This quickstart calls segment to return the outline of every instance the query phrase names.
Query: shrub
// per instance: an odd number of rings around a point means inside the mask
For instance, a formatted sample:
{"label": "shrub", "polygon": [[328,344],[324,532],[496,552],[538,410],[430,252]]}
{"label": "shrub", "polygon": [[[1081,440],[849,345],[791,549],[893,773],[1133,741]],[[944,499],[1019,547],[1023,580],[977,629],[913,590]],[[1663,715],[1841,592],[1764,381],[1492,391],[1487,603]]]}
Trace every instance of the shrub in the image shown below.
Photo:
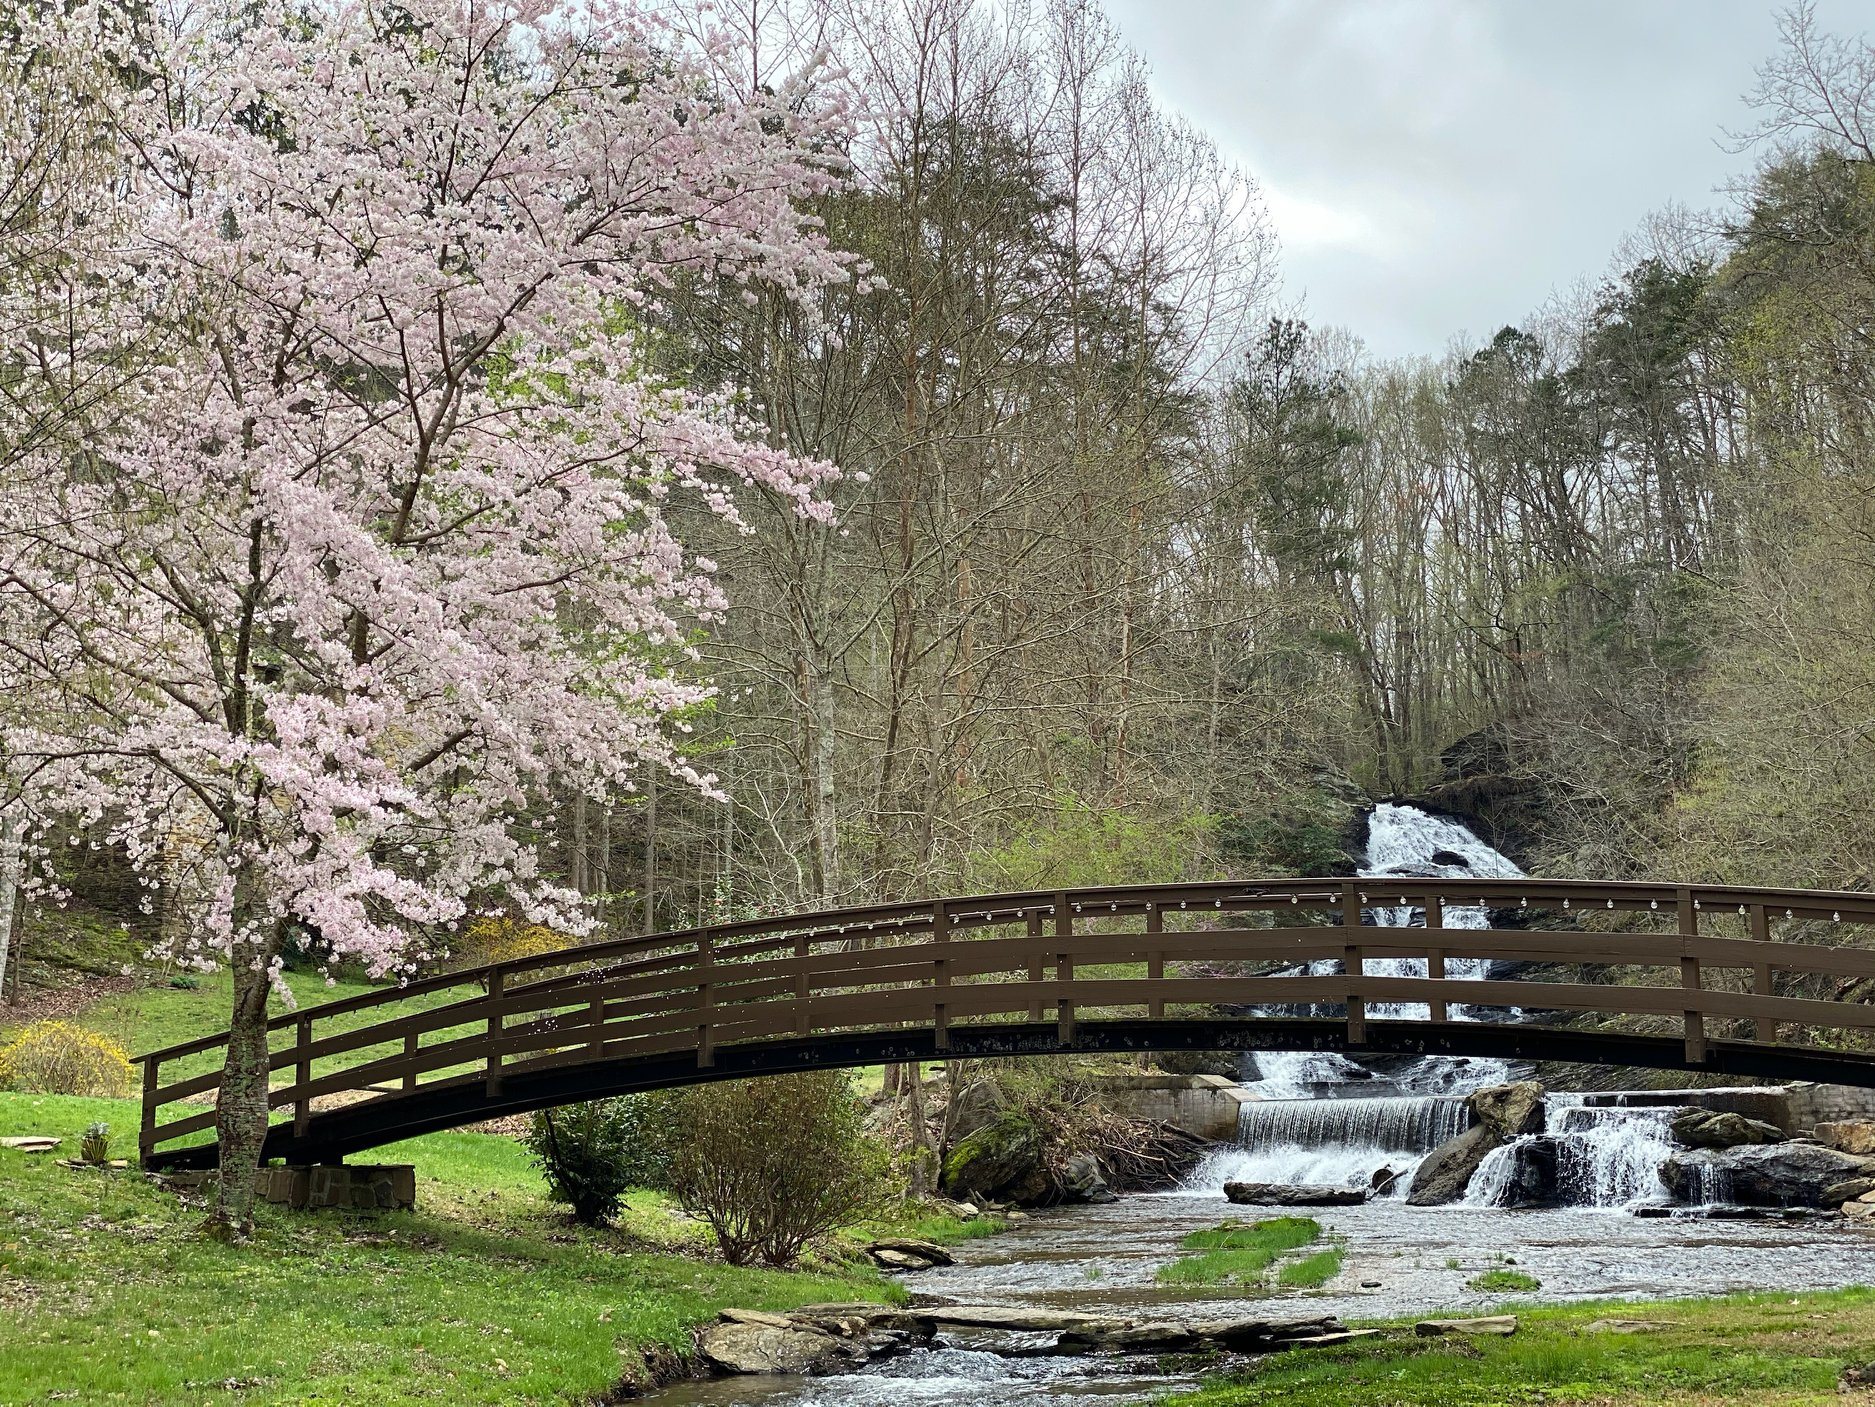
{"label": "shrub", "polygon": [[481,916],[472,921],[451,953],[448,965],[454,969],[472,968],[560,951],[575,946],[577,940],[545,925],[533,924],[507,916]]}
{"label": "shrub", "polygon": [[79,1156],[83,1162],[96,1165],[109,1163],[112,1139],[108,1122],[96,1121],[87,1126],[81,1138]]}
{"label": "shrub", "polygon": [[126,1050],[110,1037],[66,1021],[48,1020],[28,1025],[12,1043],[0,1049],[0,1087],[26,1093],[122,1098],[130,1094],[134,1086],[133,1069]]}
{"label": "shrub", "polygon": [[668,1149],[667,1188],[687,1211],[710,1223],[725,1261],[739,1265],[755,1260],[777,1267],[792,1264],[810,1239],[862,1219],[882,1204],[886,1161],[883,1147],[864,1135],[864,1106],[841,1071],[822,1071],[675,1090],[651,1097],[665,1112],[655,1121]]}
{"label": "shrub", "polygon": [[663,1158],[668,1141],[652,1126],[663,1110],[656,1096],[630,1096],[535,1112],[526,1144],[548,1180],[550,1196],[571,1206],[576,1220],[586,1225],[600,1225],[616,1215],[625,1191],[632,1187],[660,1187],[666,1180]]}

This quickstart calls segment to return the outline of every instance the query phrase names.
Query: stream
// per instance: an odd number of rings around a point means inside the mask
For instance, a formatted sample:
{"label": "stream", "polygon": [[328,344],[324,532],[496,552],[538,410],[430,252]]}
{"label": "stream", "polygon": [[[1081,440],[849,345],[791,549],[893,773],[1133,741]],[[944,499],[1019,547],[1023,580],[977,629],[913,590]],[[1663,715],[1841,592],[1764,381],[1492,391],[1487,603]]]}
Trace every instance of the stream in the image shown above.
{"label": "stream", "polygon": [[[1477,1314],[1524,1302],[1656,1298],[1875,1284],[1875,1231],[1837,1221],[1736,1221],[1691,1215],[1636,1217],[1630,1208],[1664,1199],[1656,1169],[1672,1148],[1665,1126],[1668,1109],[1628,1108],[1552,1091],[1542,1134],[1524,1136],[1485,1159],[1458,1206],[1414,1208],[1404,1200],[1419,1160],[1470,1122],[1463,1095],[1528,1073],[1508,1062],[1447,1057],[1353,1059],[1334,1053],[1262,1053],[1245,1057],[1240,1079],[1258,1099],[1242,1107],[1236,1142],[1215,1148],[1178,1190],[1039,1212],[1004,1234],[954,1247],[955,1265],[904,1276],[907,1289],[956,1303],[1003,1305],[1149,1319],[1338,1316],[1349,1322],[1431,1314]],[[933,1346],[850,1373],[816,1378],[735,1378],[678,1385],[656,1395],[660,1407],[914,1407],[927,1403],[975,1407],[1143,1401],[1196,1383],[1195,1369],[1165,1372],[1156,1357],[1025,1355],[1053,1338],[947,1330]],[[1378,1186],[1365,1205],[1304,1209],[1345,1252],[1340,1273],[1316,1291],[1158,1285],[1155,1273],[1179,1256],[1181,1238],[1231,1217],[1251,1221],[1284,1209],[1232,1206],[1222,1192],[1226,1180]],[[1511,877],[1522,871],[1456,820],[1382,802],[1370,815],[1362,876]],[[1508,1210],[1518,1147],[1547,1138],[1569,1206],[1556,1210]],[[1484,1271],[1513,1266],[1542,1286],[1524,1297],[1480,1293],[1466,1284]],[[1368,972],[1423,976],[1424,959],[1368,960]],[[1453,1006],[1452,1020],[1515,1020],[1517,1012]],[[1453,907],[1443,917],[1450,927],[1485,927],[1486,912]],[[1455,978],[1485,978],[1489,961],[1452,959],[1446,970]],[[1392,926],[1424,923],[1421,911],[1394,909],[1383,920]],[[1422,1013],[1403,1006],[1373,1013],[1407,1019]]]}

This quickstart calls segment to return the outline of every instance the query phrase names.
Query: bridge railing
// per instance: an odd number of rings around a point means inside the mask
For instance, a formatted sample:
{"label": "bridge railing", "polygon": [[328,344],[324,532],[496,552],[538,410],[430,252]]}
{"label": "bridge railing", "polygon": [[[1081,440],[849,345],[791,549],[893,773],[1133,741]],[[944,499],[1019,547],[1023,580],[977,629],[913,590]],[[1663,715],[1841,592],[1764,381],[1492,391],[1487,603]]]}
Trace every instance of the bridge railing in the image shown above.
{"label": "bridge railing", "polygon": [[[1845,941],[1875,926],[1875,896],[1809,891],[1540,880],[1399,878],[1145,885],[950,898],[754,920],[595,944],[433,977],[283,1015],[270,1022],[271,1108],[302,1133],[321,1109],[365,1099],[395,1100],[443,1083],[479,1085],[498,1109],[505,1079],[555,1066],[689,1051],[706,1070],[725,1046],[813,1034],[927,1027],[942,1052],[953,1023],[1051,1022],[1068,1045],[1077,1021],[1130,1014],[1166,1021],[1226,1007],[1334,1009],[1359,1049],[1369,1021],[1451,1021],[1455,1008],[1496,1008],[1639,1019],[1653,1029],[1676,1028],[1691,1063],[1703,1061],[1708,1043],[1747,1029],[1757,1042],[1775,1042],[1784,1031],[1858,1033],[1875,1029],[1875,1009],[1845,998],[1875,973],[1875,954]],[[144,1156],[212,1138],[225,1032],[143,1055],[141,1150]],[[1533,965],[1510,979],[1453,979],[1446,965],[1459,958]],[[1486,910],[1501,927],[1451,927],[1443,921],[1451,909]],[[1425,960],[1425,976],[1391,975],[1372,966],[1400,957]],[[1561,964],[1590,966],[1597,980],[1551,981]]]}

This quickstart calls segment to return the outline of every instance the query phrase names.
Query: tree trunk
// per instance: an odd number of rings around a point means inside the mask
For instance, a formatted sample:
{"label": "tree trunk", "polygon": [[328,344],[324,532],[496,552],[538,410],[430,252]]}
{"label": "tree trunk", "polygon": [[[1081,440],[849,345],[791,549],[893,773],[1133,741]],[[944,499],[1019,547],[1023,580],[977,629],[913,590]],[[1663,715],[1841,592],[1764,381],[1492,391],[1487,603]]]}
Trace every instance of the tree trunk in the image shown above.
{"label": "tree trunk", "polygon": [[217,1109],[219,1184],[217,1205],[209,1220],[211,1233],[231,1238],[245,1237],[252,1229],[256,1178],[268,1126],[269,1062],[267,1002],[270,988],[268,973],[272,944],[252,941],[236,945],[231,965],[234,984],[234,1005]]}
{"label": "tree trunk", "polygon": [[23,861],[22,852],[23,829],[12,818],[0,816],[0,1000],[4,999],[10,959],[13,947],[12,941]]}

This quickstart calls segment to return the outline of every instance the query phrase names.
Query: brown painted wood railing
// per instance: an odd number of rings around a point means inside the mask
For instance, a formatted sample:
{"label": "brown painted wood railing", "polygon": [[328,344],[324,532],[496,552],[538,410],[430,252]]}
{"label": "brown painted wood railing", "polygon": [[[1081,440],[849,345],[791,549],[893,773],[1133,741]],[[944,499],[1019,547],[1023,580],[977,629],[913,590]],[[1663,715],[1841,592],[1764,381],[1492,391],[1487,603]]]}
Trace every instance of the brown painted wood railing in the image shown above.
{"label": "brown painted wood railing", "polygon": [[[958,1026],[1052,1021],[1062,1047],[1074,1044],[1076,1023],[1139,1015],[1158,1022],[1215,1017],[1218,1006],[1331,1005],[1345,1009],[1345,1048],[1362,1049],[1372,1026],[1397,1026],[1370,1007],[1424,1004],[1423,1026],[1444,1027],[1455,1004],[1670,1021],[1696,1068],[1714,1040],[1777,1044],[1781,1027],[1836,1033],[1875,1030],[1875,1008],[1844,998],[1855,982],[1875,977],[1875,953],[1853,945],[1875,937],[1875,895],[1616,882],[1399,878],[1189,883],[950,898],[745,921],[580,947],[426,979],[288,1014],[271,1021],[272,1107],[302,1135],[325,1110],[348,1102],[414,1100],[441,1087],[480,1086],[488,1111],[503,1109],[503,1082],[547,1069],[692,1053],[701,1080],[729,1047],[838,1033],[923,1028],[941,1054]],[[146,1160],[208,1136],[226,1033],[144,1054],[141,1151]],[[1457,957],[1620,968],[1619,982],[1449,979],[1444,963]],[[1542,927],[1445,928],[1443,911],[1459,906],[1514,912]],[[1338,965],[1323,975],[1234,975],[1247,966],[1323,961]],[[1427,958],[1426,977],[1369,975],[1363,960]],[[1835,979],[1829,997],[1781,992],[1817,976]],[[1426,927],[1391,926],[1398,908],[1424,909]]]}

